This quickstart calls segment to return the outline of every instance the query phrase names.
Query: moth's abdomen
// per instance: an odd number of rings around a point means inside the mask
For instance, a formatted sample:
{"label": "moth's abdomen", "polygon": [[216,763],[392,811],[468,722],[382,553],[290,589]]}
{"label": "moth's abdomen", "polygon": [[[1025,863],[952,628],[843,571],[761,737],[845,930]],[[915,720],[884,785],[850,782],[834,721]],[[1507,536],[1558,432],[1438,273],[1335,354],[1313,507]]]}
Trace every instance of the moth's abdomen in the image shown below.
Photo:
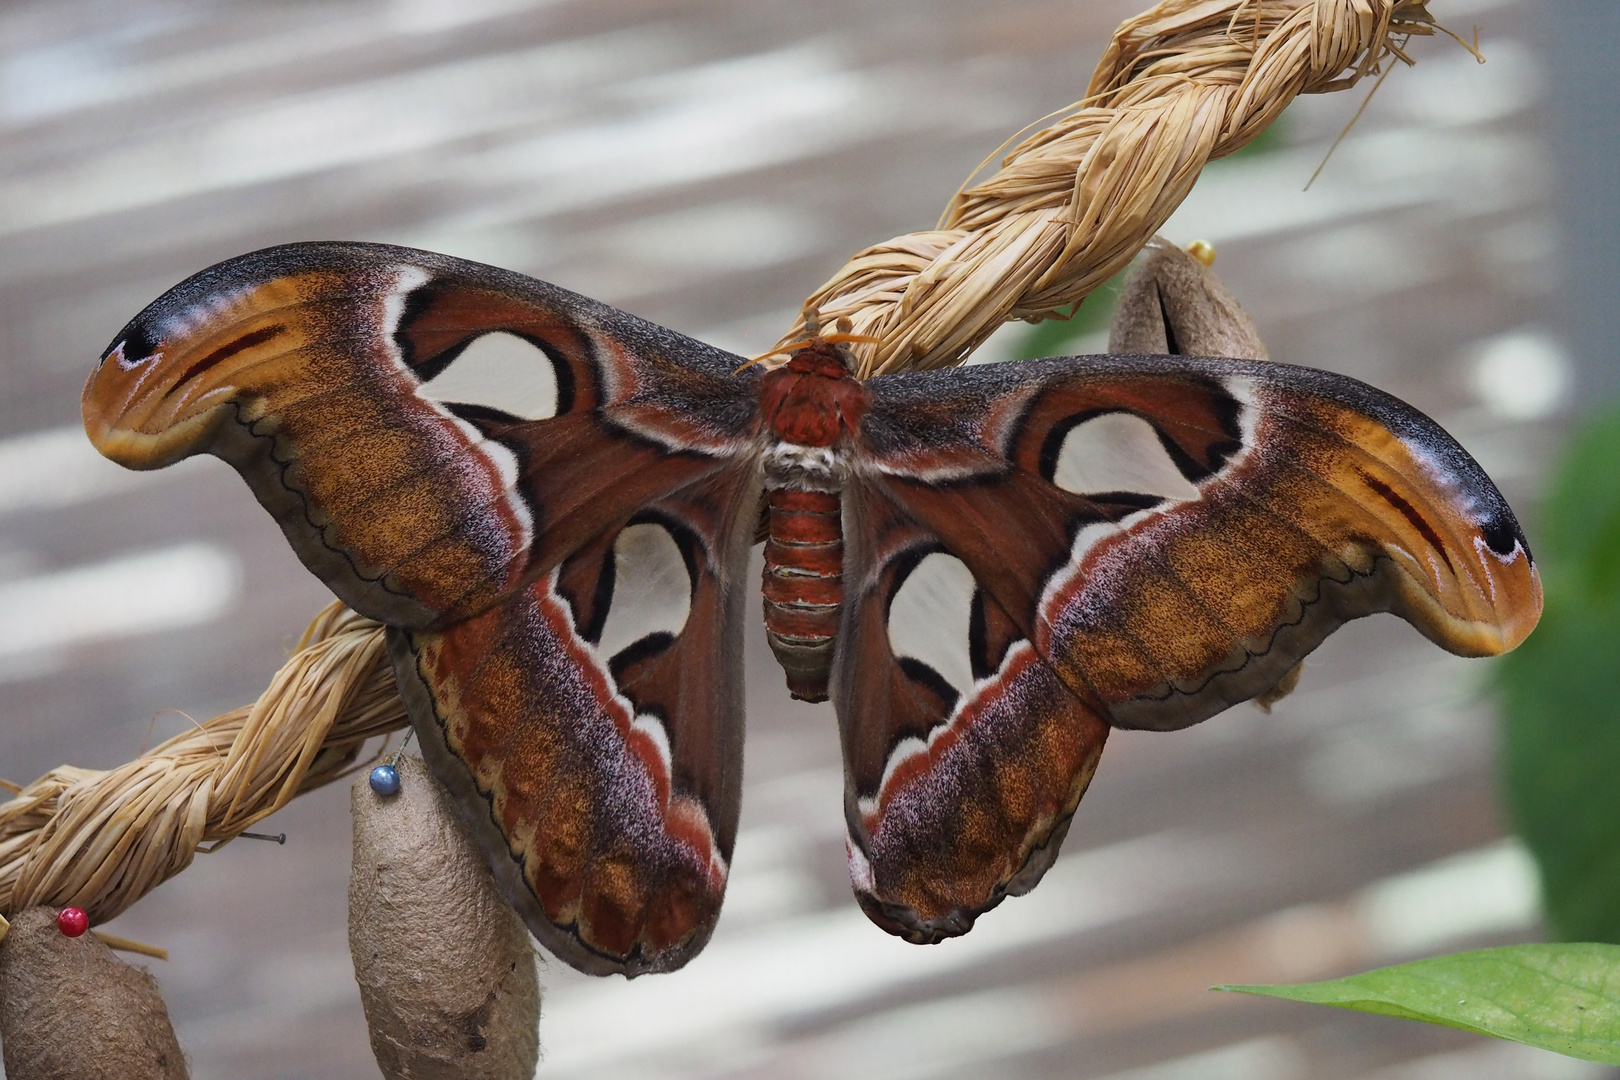
{"label": "moth's abdomen", "polygon": [[785,672],[789,692],[796,698],[813,702],[825,700],[842,602],[842,570],[843,548],[839,494],[777,487],[768,494],[769,522],[763,585],[765,623],[770,646]]}

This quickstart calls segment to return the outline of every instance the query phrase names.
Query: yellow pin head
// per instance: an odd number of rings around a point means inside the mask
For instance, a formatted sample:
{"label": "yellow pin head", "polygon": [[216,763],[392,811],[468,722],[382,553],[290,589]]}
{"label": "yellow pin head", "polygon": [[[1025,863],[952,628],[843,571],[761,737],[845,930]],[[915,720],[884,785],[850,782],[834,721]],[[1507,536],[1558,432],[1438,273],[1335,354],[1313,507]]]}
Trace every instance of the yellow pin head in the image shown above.
{"label": "yellow pin head", "polygon": [[1199,239],[1188,244],[1185,251],[1206,267],[1212,266],[1216,257],[1216,252],[1213,244],[1205,240]]}

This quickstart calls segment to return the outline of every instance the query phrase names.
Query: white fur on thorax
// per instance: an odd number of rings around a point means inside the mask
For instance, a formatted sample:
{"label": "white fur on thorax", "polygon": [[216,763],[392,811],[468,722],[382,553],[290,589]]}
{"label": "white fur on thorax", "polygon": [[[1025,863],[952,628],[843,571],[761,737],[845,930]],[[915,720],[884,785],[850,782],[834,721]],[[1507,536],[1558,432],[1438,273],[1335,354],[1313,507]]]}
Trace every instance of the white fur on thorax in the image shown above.
{"label": "white fur on thorax", "polygon": [[767,490],[782,488],[839,493],[845,485],[850,472],[847,454],[839,447],[817,447],[778,441],[767,448],[762,458]]}

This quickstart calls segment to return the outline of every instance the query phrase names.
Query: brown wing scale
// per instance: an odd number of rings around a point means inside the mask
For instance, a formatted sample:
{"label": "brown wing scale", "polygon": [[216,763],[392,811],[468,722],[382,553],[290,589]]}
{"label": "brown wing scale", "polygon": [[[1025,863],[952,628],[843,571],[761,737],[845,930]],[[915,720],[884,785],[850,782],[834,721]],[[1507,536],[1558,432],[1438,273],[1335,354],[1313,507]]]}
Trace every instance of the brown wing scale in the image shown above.
{"label": "brown wing scale", "polygon": [[876,924],[908,940],[925,943],[968,932],[979,913],[1032,887],[1050,864],[1099,760],[1108,730],[1100,714],[1065,685],[1004,610],[933,537],[872,487],[846,490],[851,587],[832,692],[840,717],[845,762],[849,865],[857,899]]}
{"label": "brown wing scale", "polygon": [[[718,915],[737,827],[743,729],[740,588],[758,495],[745,484],[713,482],[658,502],[620,531],[583,548],[514,599],[443,631],[394,631],[390,643],[401,688],[432,769],[475,814],[469,818],[486,847],[507,855],[492,862],[507,895],[549,949],[582,971],[631,975],[680,967],[705,944]],[[627,530],[639,528],[662,531],[674,546],[690,583],[689,606],[680,625],[644,634],[607,653],[605,608],[616,602],[614,554]],[[706,537],[730,537],[732,551],[710,549]]]}

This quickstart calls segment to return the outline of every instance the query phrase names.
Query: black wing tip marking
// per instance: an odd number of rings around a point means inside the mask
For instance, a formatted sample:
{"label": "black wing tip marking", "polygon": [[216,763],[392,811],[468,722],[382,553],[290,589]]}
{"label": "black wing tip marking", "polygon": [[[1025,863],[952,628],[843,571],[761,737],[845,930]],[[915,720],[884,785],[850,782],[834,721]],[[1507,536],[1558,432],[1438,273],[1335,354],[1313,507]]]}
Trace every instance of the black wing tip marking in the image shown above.
{"label": "black wing tip marking", "polygon": [[122,346],[122,361],[127,366],[131,366],[150,357],[158,351],[159,341],[152,336],[151,321],[144,310],[122,328],[114,339],[103,351],[98,360],[98,366],[103,363]]}

